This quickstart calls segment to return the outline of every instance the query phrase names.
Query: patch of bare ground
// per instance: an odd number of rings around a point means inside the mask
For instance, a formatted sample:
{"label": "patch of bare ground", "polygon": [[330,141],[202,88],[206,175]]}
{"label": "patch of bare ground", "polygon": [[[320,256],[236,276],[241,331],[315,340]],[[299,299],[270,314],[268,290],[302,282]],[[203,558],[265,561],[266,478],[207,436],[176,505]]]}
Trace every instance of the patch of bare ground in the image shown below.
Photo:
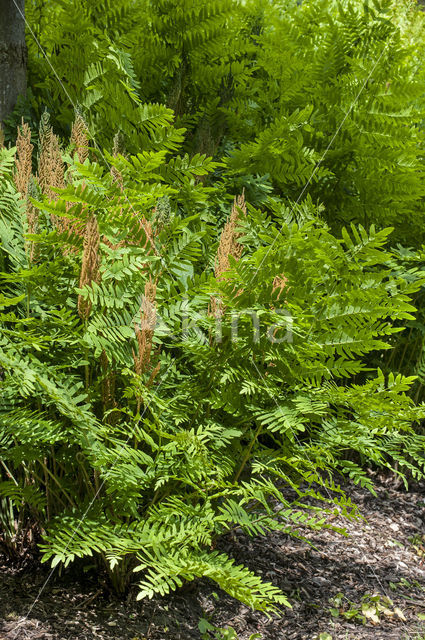
{"label": "patch of bare ground", "polygon": [[264,640],[313,640],[323,634],[330,640],[424,640],[425,634],[425,484],[419,485],[406,492],[391,479],[377,479],[377,498],[366,490],[351,486],[346,487],[347,493],[360,508],[365,520],[345,522],[348,538],[330,530],[304,532],[312,545],[277,532],[251,540],[240,532],[226,538],[219,543],[221,548],[282,589],[289,597],[294,608],[284,611],[282,617],[269,618],[242,605],[222,592],[210,581],[202,579],[165,598],[136,603],[132,591],[125,600],[118,600],[100,586],[97,575],[87,574],[84,579],[74,573],[54,574],[27,617],[26,616],[47,576],[46,568],[18,569],[3,565],[0,569],[0,640],[199,640],[198,622],[203,616],[219,627],[232,626],[241,640],[246,640],[254,633],[259,633]]}

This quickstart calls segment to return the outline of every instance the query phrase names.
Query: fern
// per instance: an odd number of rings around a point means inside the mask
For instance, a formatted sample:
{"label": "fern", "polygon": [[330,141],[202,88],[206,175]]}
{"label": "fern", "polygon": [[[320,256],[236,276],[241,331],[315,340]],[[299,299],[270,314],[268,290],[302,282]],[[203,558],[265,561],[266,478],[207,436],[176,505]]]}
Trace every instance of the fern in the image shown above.
{"label": "fern", "polygon": [[[141,598],[165,593],[203,575],[246,604],[267,612],[289,603],[284,593],[213,549],[218,537],[238,527],[248,535],[264,535],[275,529],[300,537],[302,527],[331,527],[326,516],[336,508],[349,519],[359,512],[332,478],[341,473],[374,491],[364,469],[367,463],[395,470],[404,480],[424,477],[423,435],[416,427],[425,419],[424,406],[411,400],[415,381],[405,365],[392,374],[384,360],[406,323],[423,334],[413,303],[423,287],[422,254],[388,245],[401,237],[421,243],[423,73],[415,71],[419,55],[410,48],[411,33],[422,34],[422,18],[378,1],[373,9],[362,2],[238,3],[225,0],[195,2],[104,2],[29,3],[29,20],[44,25],[39,35],[72,100],[78,100],[92,136],[106,149],[119,128],[126,153],[96,150],[86,134],[87,157],[81,162],[75,144],[67,146],[56,162],[65,164],[62,186],[45,195],[35,182],[28,198],[15,190],[14,149],[0,149],[0,346],[0,393],[1,514],[12,539],[12,518],[41,525],[43,559],[55,565],[94,555],[122,591],[136,568]],[[33,107],[51,106],[54,124],[65,134],[72,120],[71,106],[30,45],[30,81],[38,87]],[[28,227],[28,206],[38,211],[38,229]],[[400,214],[410,223],[410,236],[397,224]],[[231,211],[233,198],[245,185],[247,204],[241,196]],[[378,58],[382,63],[371,81],[370,72]],[[369,88],[350,106],[365,82]],[[413,371],[422,378],[421,360]]]}

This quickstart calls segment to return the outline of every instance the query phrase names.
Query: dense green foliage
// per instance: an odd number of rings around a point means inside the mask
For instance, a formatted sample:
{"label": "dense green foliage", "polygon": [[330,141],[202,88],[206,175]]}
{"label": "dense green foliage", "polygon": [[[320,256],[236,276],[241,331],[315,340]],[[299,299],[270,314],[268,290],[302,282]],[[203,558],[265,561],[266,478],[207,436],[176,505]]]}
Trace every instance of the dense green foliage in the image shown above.
{"label": "dense green foliage", "polygon": [[[424,240],[421,200],[424,192],[423,143],[422,131],[424,76],[422,61],[424,53],[423,20],[411,3],[373,2],[305,2],[300,6],[293,2],[211,0],[166,0],[138,3],[127,0],[111,3],[108,11],[96,1],[66,0],[53,3],[30,3],[27,11],[38,38],[58,76],[52,73],[34,41],[30,39],[30,78],[34,93],[33,106],[38,120],[46,104],[59,125],[67,134],[73,118],[73,104],[81,104],[97,142],[103,146],[120,128],[129,151],[139,151],[145,140],[144,115],[139,101],[165,104],[175,112],[178,127],[185,126],[184,151],[217,155],[226,162],[225,181],[241,190],[249,175],[267,180],[281,198],[296,200],[328,145],[332,145],[314,175],[310,192],[314,201],[325,202],[327,219],[336,230],[349,222],[395,226],[394,240],[417,246]],[[253,185],[250,200],[262,196]]]}
{"label": "dense green foliage", "polygon": [[[63,135],[64,182],[47,192],[40,177],[48,120],[44,114],[38,145],[38,180],[33,177],[27,194],[17,193],[14,148],[0,150],[1,390],[0,406],[1,522],[9,552],[29,523],[39,523],[43,559],[66,563],[93,555],[105,564],[117,589],[123,589],[132,571],[141,571],[140,598],[166,592],[198,576],[207,576],[243,602],[264,611],[289,602],[283,594],[215,549],[217,538],[236,527],[253,536],[278,528],[296,536],[298,524],[329,527],[326,516],[335,509],[350,518],[357,513],[335,480],[342,473],[373,490],[365,468],[372,463],[411,477],[423,477],[425,438],[418,427],[425,416],[425,406],[415,404],[410,390],[415,378],[385,356],[406,324],[419,331],[412,298],[421,299],[424,175],[422,122],[425,78],[417,63],[424,45],[422,16],[409,6],[393,8],[392,3],[332,2],[200,1],[110,2],[66,0],[28,4],[29,19],[57,74],[46,74],[46,62],[30,39],[30,70],[32,119],[38,121],[46,104],[56,129]],[[91,152],[85,159],[67,141],[77,104],[88,124]],[[247,204],[240,198],[223,230],[234,199],[244,188]],[[397,241],[415,249],[390,249]]]}

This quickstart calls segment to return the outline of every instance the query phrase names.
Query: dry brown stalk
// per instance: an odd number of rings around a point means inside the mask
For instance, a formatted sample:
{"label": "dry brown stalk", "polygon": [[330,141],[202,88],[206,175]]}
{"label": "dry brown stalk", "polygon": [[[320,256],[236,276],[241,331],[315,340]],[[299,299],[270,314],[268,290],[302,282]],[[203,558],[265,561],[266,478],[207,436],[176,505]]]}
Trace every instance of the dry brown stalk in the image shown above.
{"label": "dry brown stalk", "polygon": [[[239,241],[241,234],[237,230],[238,224],[240,220],[240,215],[246,216],[247,212],[244,191],[239,197],[235,197],[230,216],[227,220],[222,231],[215,261],[215,275],[217,279],[222,279],[230,267],[230,262],[229,257],[232,256],[236,261],[240,259],[243,250],[243,246]],[[217,317],[223,314],[224,308],[221,302],[216,297],[211,297],[210,314]]]}
{"label": "dry brown stalk", "polygon": [[25,200],[28,194],[28,190],[32,169],[32,158],[33,146],[31,142],[31,130],[28,124],[22,120],[22,125],[18,129],[16,145],[16,154],[15,163],[16,169],[14,178],[17,189]]}
{"label": "dry brown stalk", "polygon": [[82,117],[78,113],[73,124],[71,134],[70,141],[74,148],[74,153],[76,152],[80,163],[83,164],[87,158],[89,153],[88,142],[87,128],[85,123]]}
{"label": "dry brown stalk", "polygon": [[[95,215],[91,214],[86,224],[83,245],[83,249],[82,264],[80,276],[79,287],[82,288],[87,285],[90,286],[93,282],[100,283],[100,276],[99,265],[100,267],[99,250],[100,238],[97,220]],[[83,320],[87,320],[91,310],[91,302],[85,298],[80,294],[78,298],[78,311],[80,316]]]}

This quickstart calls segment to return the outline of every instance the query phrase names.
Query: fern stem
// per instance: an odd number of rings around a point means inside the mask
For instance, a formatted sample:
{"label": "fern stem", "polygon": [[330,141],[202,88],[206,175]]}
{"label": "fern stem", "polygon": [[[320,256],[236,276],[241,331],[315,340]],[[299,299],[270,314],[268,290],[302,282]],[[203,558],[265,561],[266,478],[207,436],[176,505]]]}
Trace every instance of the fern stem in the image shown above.
{"label": "fern stem", "polygon": [[76,457],[77,460],[80,464],[80,468],[88,490],[94,495],[95,493],[95,489],[92,484],[90,480],[89,476],[84,466],[84,463],[80,461],[79,456],[81,452],[78,453]]}
{"label": "fern stem", "polygon": [[50,494],[49,477],[47,471],[47,466],[46,462],[47,460],[45,457],[43,465],[42,463],[42,465],[44,473],[44,479],[46,498],[46,505],[47,521],[50,521],[50,498],[51,500]]}
{"label": "fern stem", "polygon": [[99,480],[100,478],[100,474],[98,469],[94,469],[93,475],[94,477],[95,491],[96,495],[99,491],[100,489],[100,484]]}
{"label": "fern stem", "polygon": [[249,458],[254,445],[255,444],[262,429],[261,423],[257,428],[253,437],[247,449],[243,459],[240,467],[234,478],[233,483],[237,483],[241,474],[244,469]]}
{"label": "fern stem", "polygon": [[89,389],[89,370],[89,366],[87,363],[85,366],[85,387],[88,392]]}
{"label": "fern stem", "polygon": [[405,340],[405,345],[403,350],[402,355],[399,362],[398,369],[400,372],[402,367],[402,366],[410,340],[411,335],[413,331],[413,327],[411,327],[406,341]]}
{"label": "fern stem", "polygon": [[[67,505],[62,499],[57,491],[56,491],[51,485],[49,489],[51,496],[52,494],[61,505],[64,509],[68,506]],[[35,480],[40,484],[38,485],[42,485],[43,481],[41,477],[34,471],[32,471],[32,475],[34,480]],[[35,510],[30,506],[30,507],[32,511],[35,515],[37,518],[37,514]]]}
{"label": "fern stem", "polygon": [[12,480],[15,484],[15,486],[19,486],[19,484],[7,466],[4,461],[0,459],[0,463],[4,468],[6,472],[8,478]]}
{"label": "fern stem", "polygon": [[[76,507],[76,504],[71,497],[60,483],[58,479],[55,476],[48,468],[46,464],[39,459],[38,458],[38,462],[42,468],[45,474],[45,477],[49,476],[55,483],[60,489],[71,505],[71,506]],[[47,486],[46,484],[46,488],[47,490]]]}

